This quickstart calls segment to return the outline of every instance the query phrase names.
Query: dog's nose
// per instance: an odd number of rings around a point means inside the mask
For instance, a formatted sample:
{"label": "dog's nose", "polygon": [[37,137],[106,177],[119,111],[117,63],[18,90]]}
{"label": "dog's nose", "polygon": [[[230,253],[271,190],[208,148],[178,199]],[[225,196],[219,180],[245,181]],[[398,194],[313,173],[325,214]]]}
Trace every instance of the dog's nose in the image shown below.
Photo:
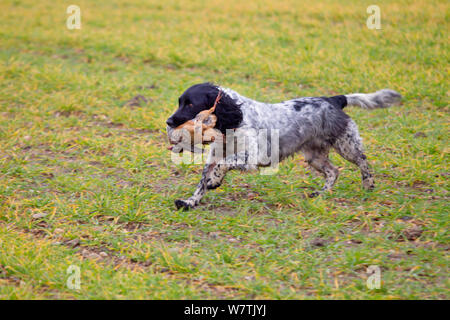
{"label": "dog's nose", "polygon": [[173,128],[174,126],[175,128],[175,123],[173,119],[171,118],[169,118],[166,122],[167,125]]}

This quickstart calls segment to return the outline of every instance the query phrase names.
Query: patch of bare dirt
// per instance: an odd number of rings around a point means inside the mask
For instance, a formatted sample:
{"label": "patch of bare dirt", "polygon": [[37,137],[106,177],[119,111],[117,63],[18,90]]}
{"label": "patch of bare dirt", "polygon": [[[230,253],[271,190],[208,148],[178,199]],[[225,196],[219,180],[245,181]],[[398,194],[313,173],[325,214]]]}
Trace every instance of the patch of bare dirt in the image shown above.
{"label": "patch of bare dirt", "polygon": [[137,86],[137,89],[141,90],[144,89],[148,89],[148,90],[152,89],[156,89],[159,87],[155,84],[150,84],[152,85],[141,86]]}
{"label": "patch of bare dirt", "polygon": [[125,107],[140,107],[146,104],[150,101],[152,101],[152,99],[151,98],[147,98],[142,95],[137,95],[131,99],[124,104]]}
{"label": "patch of bare dirt", "polygon": [[324,238],[319,237],[312,239],[309,243],[309,247],[312,248],[324,247],[332,242],[332,239],[328,238]]}
{"label": "patch of bare dirt", "polygon": [[67,117],[72,116],[81,117],[84,115],[84,111],[80,110],[64,110],[60,111],[56,111],[54,114],[55,117]]}
{"label": "patch of bare dirt", "polygon": [[403,231],[403,235],[405,236],[408,241],[414,241],[419,238],[422,234],[424,230],[423,229],[421,226],[413,226],[408,228]]}

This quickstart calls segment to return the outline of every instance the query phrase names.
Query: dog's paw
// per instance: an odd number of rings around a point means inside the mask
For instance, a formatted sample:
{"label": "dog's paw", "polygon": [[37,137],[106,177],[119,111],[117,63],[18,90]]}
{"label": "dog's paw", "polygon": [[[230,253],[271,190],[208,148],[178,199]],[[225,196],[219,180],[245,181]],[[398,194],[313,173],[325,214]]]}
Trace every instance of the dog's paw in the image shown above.
{"label": "dog's paw", "polygon": [[375,187],[373,179],[365,179],[367,180],[363,180],[363,188],[368,191],[373,191]]}
{"label": "dog's paw", "polygon": [[194,207],[185,201],[181,200],[177,199],[179,200],[175,200],[175,205],[177,209],[184,209],[182,210],[186,211],[190,209]]}
{"label": "dog's paw", "polygon": [[217,188],[221,186],[221,183],[210,183],[212,184],[207,184],[207,188],[208,190],[212,190]]}
{"label": "dog's paw", "polygon": [[316,192],[313,192],[309,194],[309,198],[314,198],[320,195],[321,193],[318,191],[314,191]]}

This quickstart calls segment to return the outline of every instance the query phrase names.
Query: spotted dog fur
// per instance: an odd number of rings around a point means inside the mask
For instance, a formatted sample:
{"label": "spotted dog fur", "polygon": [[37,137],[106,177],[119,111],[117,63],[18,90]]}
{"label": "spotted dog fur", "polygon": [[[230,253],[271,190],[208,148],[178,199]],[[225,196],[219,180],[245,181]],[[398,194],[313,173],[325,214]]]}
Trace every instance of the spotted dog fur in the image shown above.
{"label": "spotted dog fur", "polygon": [[[226,146],[233,145],[236,149],[230,156],[224,157],[223,145],[216,142],[212,144],[200,181],[193,195],[185,200],[175,200],[176,207],[186,209],[196,207],[207,190],[219,187],[228,171],[236,169],[246,171],[253,170],[268,165],[267,160],[259,157],[250,161],[252,153],[250,147],[271,149],[271,139],[261,139],[254,133],[261,129],[271,130],[278,129],[279,148],[275,150],[279,162],[289,156],[301,151],[309,165],[325,177],[325,183],[322,189],[311,194],[311,198],[332,189],[340,172],[331,162],[328,155],[331,148],[337,151],[342,157],[358,166],[361,172],[363,188],[374,189],[374,181],[363,148],[356,124],[342,109],[348,105],[358,106],[365,109],[385,108],[400,101],[401,97],[396,91],[385,89],[369,94],[360,93],[327,97],[310,97],[298,98],[278,103],[264,103],[245,97],[230,89],[207,83],[190,86],[179,99],[179,109],[167,120],[168,130],[176,127],[188,120],[193,119],[198,113],[211,107],[220,90],[223,95],[214,112],[218,119],[216,127],[225,134]],[[245,143],[235,145],[234,137],[245,137]]]}

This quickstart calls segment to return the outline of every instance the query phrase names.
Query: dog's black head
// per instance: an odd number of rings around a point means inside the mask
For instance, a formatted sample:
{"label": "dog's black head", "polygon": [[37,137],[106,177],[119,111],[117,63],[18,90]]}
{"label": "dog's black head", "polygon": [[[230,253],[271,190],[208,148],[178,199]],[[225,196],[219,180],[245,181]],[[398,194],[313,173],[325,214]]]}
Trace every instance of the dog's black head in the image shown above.
{"label": "dog's black head", "polygon": [[[219,93],[219,88],[211,83],[204,83],[200,84],[196,84],[185,91],[179,98],[179,106],[177,110],[166,122],[168,126],[175,128],[189,120],[194,119],[199,112],[209,109],[213,106],[216,99]],[[228,95],[222,92],[222,96],[217,104],[214,113],[217,117],[216,128],[220,130],[223,134],[228,129],[237,128],[242,120],[242,112],[239,105]]]}

